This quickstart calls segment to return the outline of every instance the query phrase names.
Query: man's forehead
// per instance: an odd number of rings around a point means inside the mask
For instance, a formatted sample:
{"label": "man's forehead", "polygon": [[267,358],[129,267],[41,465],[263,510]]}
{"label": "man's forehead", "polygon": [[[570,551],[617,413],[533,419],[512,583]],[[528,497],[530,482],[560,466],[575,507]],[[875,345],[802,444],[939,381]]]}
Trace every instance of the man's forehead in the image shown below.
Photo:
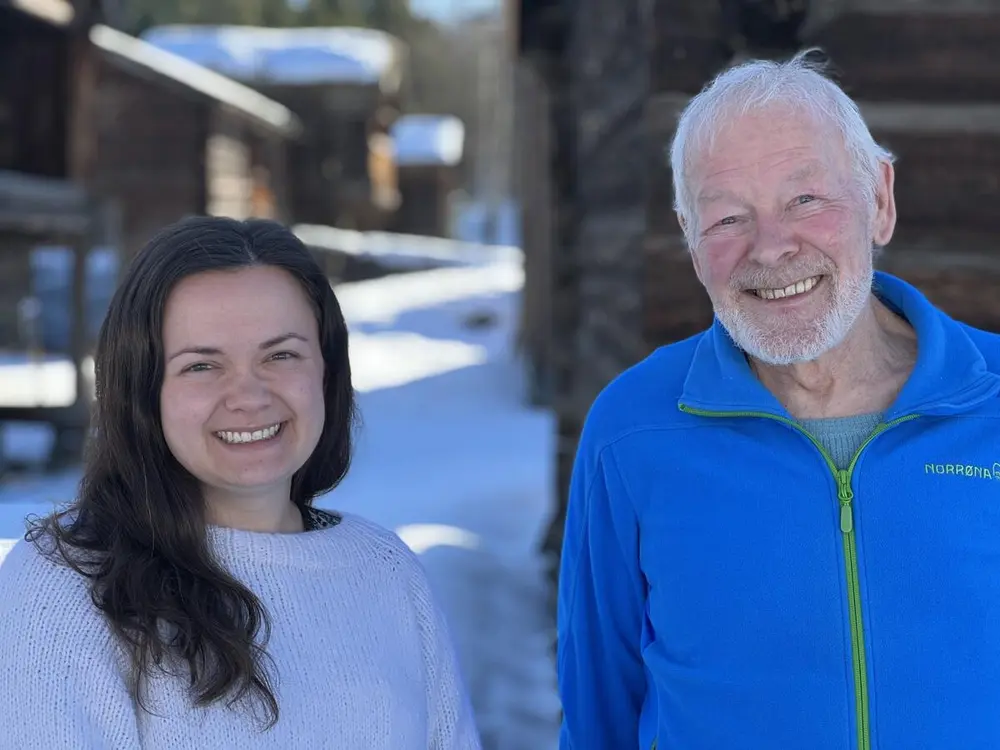
{"label": "man's forehead", "polygon": [[708,203],[732,197],[733,188],[747,183],[765,181],[780,185],[795,185],[827,177],[831,170],[829,162],[817,157],[779,161],[769,169],[757,164],[732,165],[729,169],[718,163],[705,162],[703,174],[696,177],[696,184],[700,185],[697,195],[698,203]]}
{"label": "man's forehead", "polygon": [[713,154],[726,155],[731,153],[744,154],[749,152],[760,153],[794,147],[806,150],[818,150],[831,141],[831,137],[838,132],[830,118],[791,103],[776,102],[745,110],[722,109],[716,118],[709,118],[700,126],[704,129],[691,140],[695,150],[694,156]]}
{"label": "man's forehead", "polygon": [[811,159],[793,170],[784,179],[789,182],[798,182],[816,177],[825,174],[828,170],[827,165],[818,159]]}

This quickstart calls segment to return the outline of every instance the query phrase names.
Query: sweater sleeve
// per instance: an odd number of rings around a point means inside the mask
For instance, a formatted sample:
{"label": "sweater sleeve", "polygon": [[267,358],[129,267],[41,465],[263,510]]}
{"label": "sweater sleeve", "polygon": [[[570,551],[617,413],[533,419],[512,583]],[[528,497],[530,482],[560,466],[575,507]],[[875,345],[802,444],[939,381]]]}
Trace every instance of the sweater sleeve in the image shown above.
{"label": "sweater sleeve", "polygon": [[633,507],[609,450],[599,452],[591,446],[585,430],[572,475],[562,553],[558,597],[558,675],[564,714],[560,737],[560,750],[595,750],[636,747],[639,735],[639,718],[647,687],[641,652],[641,638],[644,616],[645,588],[638,557],[638,525]]}
{"label": "sweater sleeve", "polygon": [[470,702],[460,671],[457,656],[446,620],[430,589],[426,576],[419,562],[414,560],[416,569],[412,591],[421,638],[425,670],[428,707],[428,750],[481,750],[481,744]]}
{"label": "sweater sleeve", "polygon": [[77,574],[42,557],[32,544],[22,541],[13,548],[0,566],[0,672],[3,676],[3,698],[0,702],[0,745],[25,750],[50,750],[54,748],[86,748],[90,750],[133,750],[141,747],[133,704],[118,663],[112,635],[92,603],[84,580]]}

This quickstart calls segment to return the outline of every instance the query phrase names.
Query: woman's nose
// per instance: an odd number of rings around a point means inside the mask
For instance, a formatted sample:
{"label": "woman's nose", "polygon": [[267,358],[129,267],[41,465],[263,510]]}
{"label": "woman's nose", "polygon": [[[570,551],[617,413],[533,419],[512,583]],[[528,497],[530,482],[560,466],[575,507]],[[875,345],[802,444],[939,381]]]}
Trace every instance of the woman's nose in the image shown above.
{"label": "woman's nose", "polygon": [[269,386],[251,367],[247,370],[234,374],[226,399],[226,407],[234,411],[256,411],[271,405],[271,391]]}

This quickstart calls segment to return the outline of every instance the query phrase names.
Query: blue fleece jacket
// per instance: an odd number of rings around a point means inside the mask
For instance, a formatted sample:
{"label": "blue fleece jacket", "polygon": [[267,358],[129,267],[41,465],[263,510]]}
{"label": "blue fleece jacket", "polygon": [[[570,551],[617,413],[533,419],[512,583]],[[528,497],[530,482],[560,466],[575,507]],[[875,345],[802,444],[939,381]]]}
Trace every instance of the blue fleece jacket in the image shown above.
{"label": "blue fleece jacket", "polygon": [[759,382],[719,324],[692,339],[664,347],[616,379],[598,398],[587,418],[573,474],[560,579],[558,668],[564,711],[562,750],[995,750],[1000,747],[1000,336],[969,328],[938,311],[914,288],[889,275],[877,274],[875,293],[915,327],[919,355],[912,375],[881,424],[843,472]]}

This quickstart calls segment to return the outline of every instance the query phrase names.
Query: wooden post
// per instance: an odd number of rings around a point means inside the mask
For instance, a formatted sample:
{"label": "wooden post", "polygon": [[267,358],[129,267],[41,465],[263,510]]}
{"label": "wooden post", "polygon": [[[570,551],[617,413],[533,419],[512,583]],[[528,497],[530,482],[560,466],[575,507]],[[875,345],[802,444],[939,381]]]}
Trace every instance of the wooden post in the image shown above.
{"label": "wooden post", "polygon": [[69,66],[69,114],[67,132],[67,165],[68,177],[88,190],[92,189],[97,162],[97,109],[96,102],[99,73],[97,55],[85,31],[77,34],[70,42]]}
{"label": "wooden post", "polygon": [[87,275],[88,260],[93,250],[99,247],[112,247],[121,255],[121,215],[117,203],[108,200],[100,201],[93,200],[89,211],[91,218],[86,233],[74,237],[71,244],[73,252],[73,268],[71,302],[70,357],[74,367],[75,389],[73,404],[55,424],[56,440],[51,462],[56,467],[75,463],[80,460],[90,425],[93,398],[91,365],[95,341],[89,330],[89,315]]}
{"label": "wooden post", "polygon": [[[91,393],[88,372],[85,363],[88,352],[86,288],[87,260],[99,237],[100,231],[99,211],[96,205],[88,205],[86,230],[60,240],[71,247],[73,260],[72,288],[69,308],[71,314],[69,355],[74,366],[75,390],[73,405],[54,421],[56,437],[50,461],[56,467],[75,463],[80,460],[89,423]],[[97,60],[84,23],[69,38],[68,72],[68,119],[66,133],[67,177],[88,192],[92,190],[96,165],[97,147],[95,109],[98,80]]]}
{"label": "wooden post", "polygon": [[521,208],[522,240],[525,268],[525,283],[522,295],[522,306],[517,339],[529,370],[529,402],[534,406],[551,406],[552,288],[552,265],[556,239],[553,225],[554,203],[551,169],[552,156],[550,99],[545,80],[528,60],[521,59],[516,64],[515,99],[515,115],[517,148],[514,167],[515,196]]}

